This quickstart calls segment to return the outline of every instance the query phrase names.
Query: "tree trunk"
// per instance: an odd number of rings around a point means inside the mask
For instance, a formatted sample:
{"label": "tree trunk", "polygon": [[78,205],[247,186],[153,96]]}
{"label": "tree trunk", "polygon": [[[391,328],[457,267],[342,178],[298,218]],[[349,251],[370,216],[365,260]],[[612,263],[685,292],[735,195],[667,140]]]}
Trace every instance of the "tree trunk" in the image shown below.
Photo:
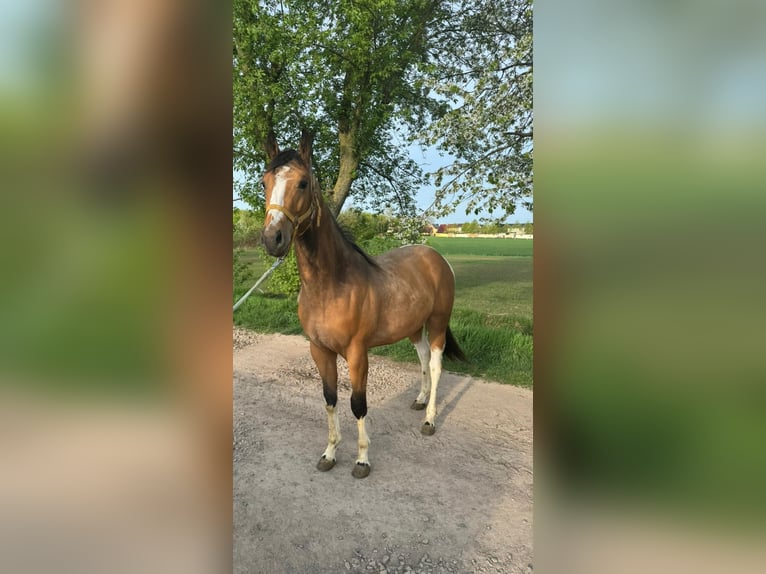
{"label": "tree trunk", "polygon": [[356,176],[356,172],[359,165],[359,159],[356,147],[356,134],[354,129],[346,132],[342,131],[339,133],[340,153],[339,172],[332,193],[331,210],[336,217],[341,210],[345,201],[349,195],[351,186]]}

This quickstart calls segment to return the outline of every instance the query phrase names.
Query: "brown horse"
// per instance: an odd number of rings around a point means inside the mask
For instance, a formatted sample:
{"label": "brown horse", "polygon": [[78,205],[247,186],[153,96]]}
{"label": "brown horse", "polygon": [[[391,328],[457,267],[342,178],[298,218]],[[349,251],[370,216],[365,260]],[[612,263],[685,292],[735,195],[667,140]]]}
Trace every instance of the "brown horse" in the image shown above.
{"label": "brown horse", "polygon": [[454,300],[455,278],[449,263],[432,248],[421,245],[404,246],[376,257],[369,256],[343,233],[323,200],[311,163],[311,137],[304,132],[298,151],[290,150],[280,152],[272,137],[268,141],[270,162],[263,177],[266,205],[266,215],[262,236],[263,245],[271,256],[284,256],[294,243],[301,285],[298,313],[301,324],[310,341],[310,350],[322,380],[329,427],[328,445],[317,465],[318,470],[327,471],[334,467],[336,449],[341,439],[337,411],[337,356],[341,355],[348,363],[352,388],[351,408],[358,425],[358,455],[352,475],[358,478],[366,477],[370,471],[368,456],[369,441],[365,426],[369,348],[393,343],[408,337],[417,349],[422,371],[421,390],[411,407],[416,410],[427,409],[421,431],[425,436],[435,433],[436,393],[441,373],[442,356],[466,360],[448,326]]}

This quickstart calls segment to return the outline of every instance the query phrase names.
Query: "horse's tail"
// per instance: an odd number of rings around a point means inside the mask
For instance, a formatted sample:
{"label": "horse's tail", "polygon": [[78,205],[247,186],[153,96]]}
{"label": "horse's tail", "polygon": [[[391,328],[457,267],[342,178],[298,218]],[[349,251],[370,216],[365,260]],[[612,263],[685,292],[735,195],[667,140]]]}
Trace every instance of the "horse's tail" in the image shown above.
{"label": "horse's tail", "polygon": [[446,340],[445,344],[444,355],[448,358],[465,362],[467,362],[467,359],[464,353],[458,344],[448,325],[446,333]]}

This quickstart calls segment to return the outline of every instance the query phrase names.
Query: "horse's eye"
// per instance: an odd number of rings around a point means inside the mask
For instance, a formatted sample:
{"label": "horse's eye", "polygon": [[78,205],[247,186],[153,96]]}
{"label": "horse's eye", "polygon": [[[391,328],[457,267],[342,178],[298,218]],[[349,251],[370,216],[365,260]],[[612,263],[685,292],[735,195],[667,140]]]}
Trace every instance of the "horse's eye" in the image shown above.
{"label": "horse's eye", "polygon": [[306,180],[301,180],[299,183],[298,187],[301,189],[305,189],[307,187],[308,183]]}

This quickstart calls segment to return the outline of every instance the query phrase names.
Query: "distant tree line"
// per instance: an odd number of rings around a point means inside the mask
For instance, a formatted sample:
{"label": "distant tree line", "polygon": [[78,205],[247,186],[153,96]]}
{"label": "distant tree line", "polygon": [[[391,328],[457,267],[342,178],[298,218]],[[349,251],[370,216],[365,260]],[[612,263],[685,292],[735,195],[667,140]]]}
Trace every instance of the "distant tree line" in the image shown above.
{"label": "distant tree line", "polygon": [[[374,253],[401,242],[401,217],[370,213],[357,208],[350,208],[341,212],[338,217],[338,221],[344,229],[348,231],[358,243]],[[258,247],[264,216],[262,210],[241,209],[233,207],[233,243],[235,248]],[[440,224],[434,225],[438,233],[460,233],[493,235],[520,232],[526,234],[533,234],[533,223],[507,223],[489,222],[481,223],[477,220],[464,223]]]}
{"label": "distant tree line", "polygon": [[477,220],[465,223],[443,224],[437,226],[437,233],[458,233],[495,235],[500,234],[509,234],[514,232],[519,232],[525,234],[533,234],[533,223],[503,223],[495,222],[481,223]]}

